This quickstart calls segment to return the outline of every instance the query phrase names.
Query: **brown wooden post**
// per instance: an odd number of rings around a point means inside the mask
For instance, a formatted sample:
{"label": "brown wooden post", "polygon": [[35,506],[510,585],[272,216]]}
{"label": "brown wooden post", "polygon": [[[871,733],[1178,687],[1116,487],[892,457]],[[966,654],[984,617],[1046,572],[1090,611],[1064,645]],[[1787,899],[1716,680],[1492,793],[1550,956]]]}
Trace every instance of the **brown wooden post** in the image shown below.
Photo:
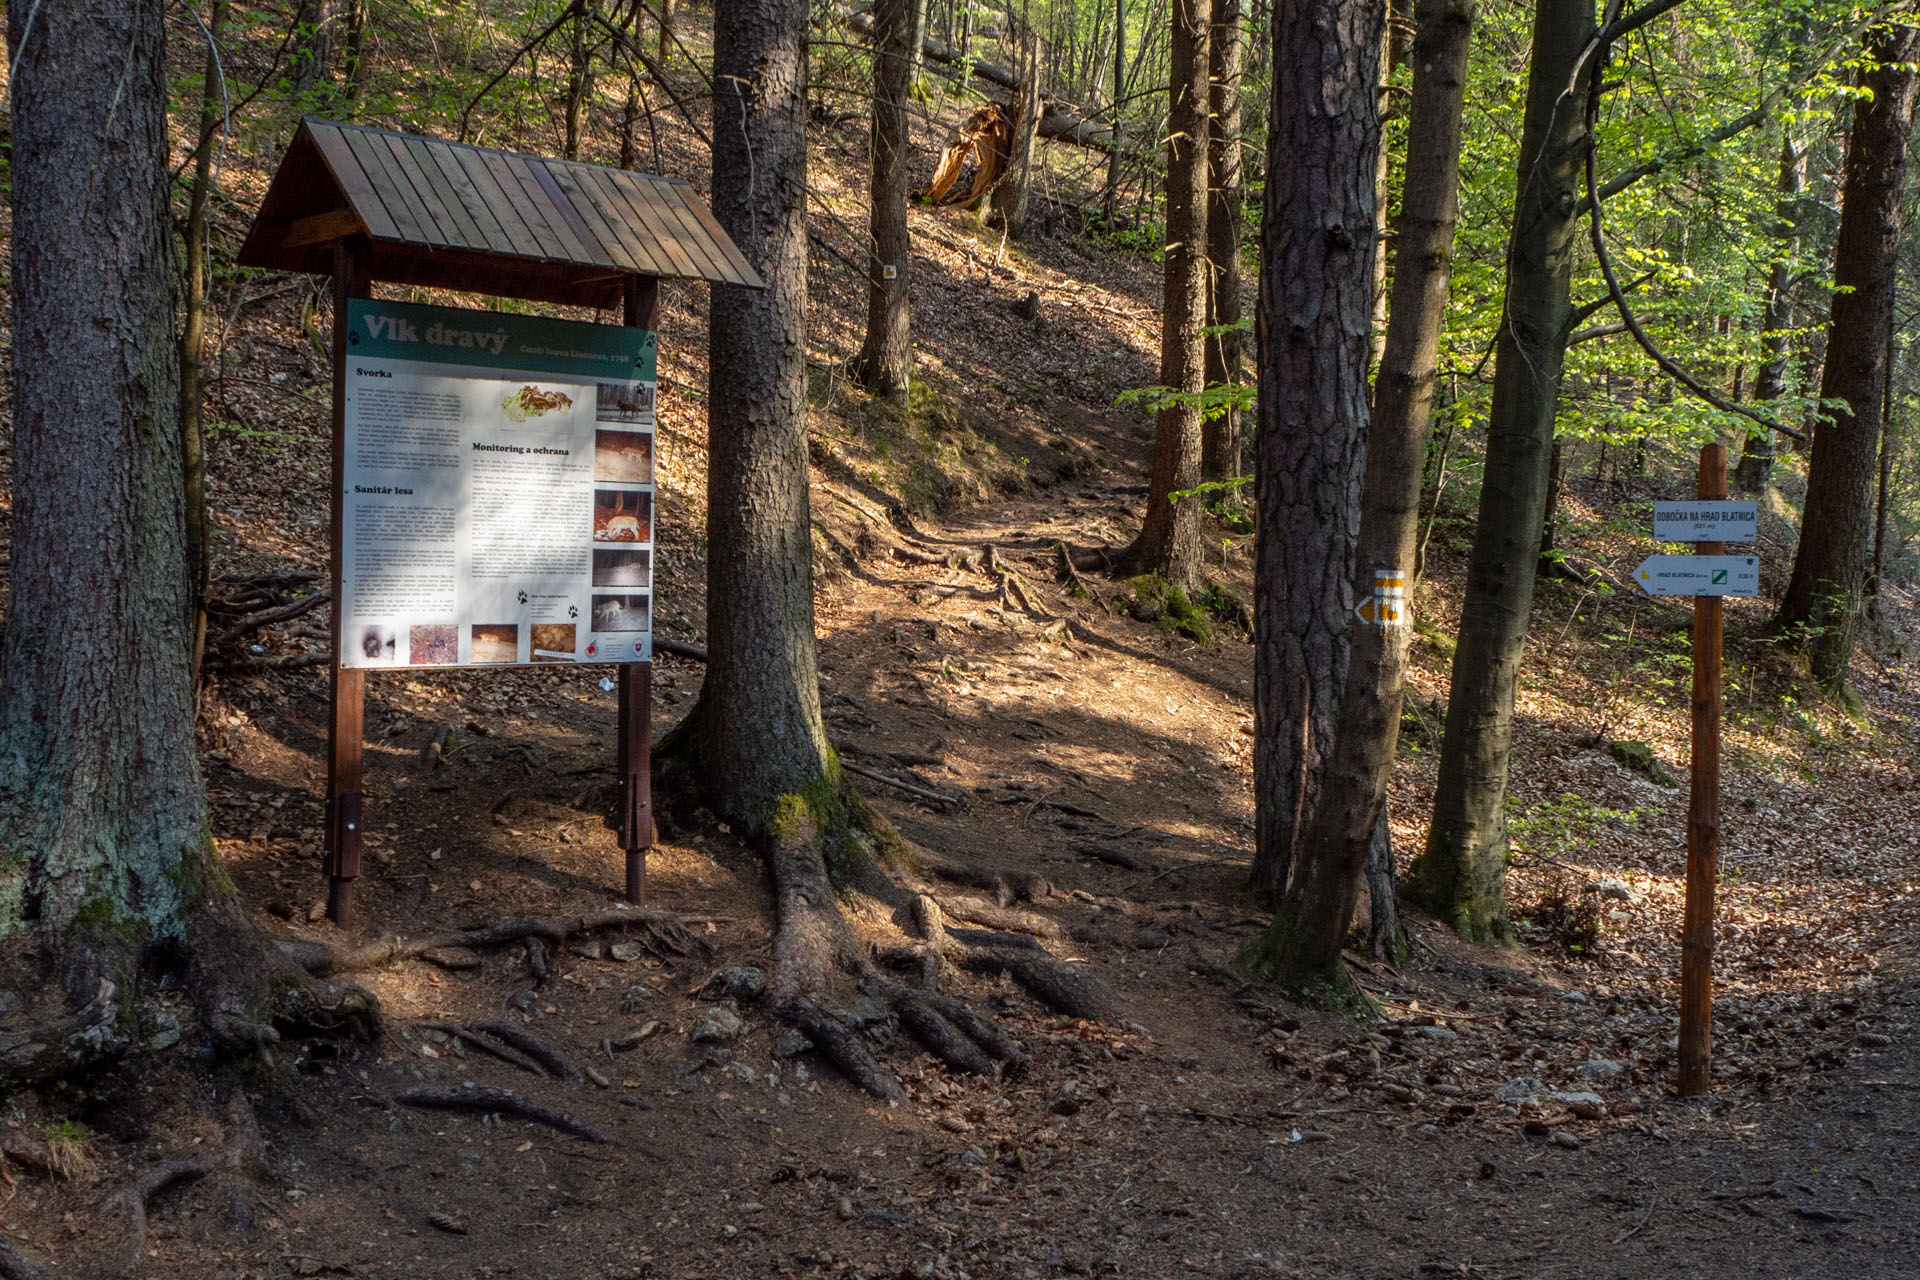
{"label": "brown wooden post", "polygon": [[[1694,597],[1691,769],[1691,786],[1687,828],[1686,890],[1682,942],[1682,982],[1679,1045],[1680,1067],[1679,1092],[1682,1097],[1697,1097],[1708,1091],[1711,1073],[1712,963],[1719,832],[1719,736],[1722,707],[1722,599],[1716,595]],[[1727,498],[1726,448],[1714,442],[1701,447],[1697,497],[1718,502]],[[1699,543],[1695,554],[1723,555],[1722,543]]]}
{"label": "brown wooden post", "polygon": [[323,860],[329,880],[328,917],[343,930],[352,924],[352,883],[359,876],[362,839],[362,783],[365,670],[341,666],[343,620],[347,609],[342,590],[343,517],[345,472],[345,398],[347,369],[348,301],[371,297],[371,245],[364,236],[348,236],[335,243],[333,282],[334,320],[332,358],[333,390],[331,460],[331,641],[327,792]]}
{"label": "brown wooden post", "polygon": [[[646,852],[653,842],[650,778],[650,731],[652,680],[651,661],[641,663],[625,662],[619,666],[618,685],[616,784],[618,788],[616,822],[626,862],[625,895],[628,901],[638,905],[645,901]],[[656,331],[658,315],[658,281],[655,277],[630,275],[623,280],[624,322],[625,326]],[[659,434],[655,433],[655,457],[657,466]],[[658,522],[657,500],[653,515]]]}

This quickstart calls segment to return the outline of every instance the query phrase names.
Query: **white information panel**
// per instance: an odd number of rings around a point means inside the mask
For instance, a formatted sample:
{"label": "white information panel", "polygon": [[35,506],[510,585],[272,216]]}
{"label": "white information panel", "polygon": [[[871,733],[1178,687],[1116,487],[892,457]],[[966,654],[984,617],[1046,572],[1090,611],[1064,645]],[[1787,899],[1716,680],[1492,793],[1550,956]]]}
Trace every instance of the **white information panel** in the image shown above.
{"label": "white information panel", "polygon": [[1678,542],[1751,542],[1757,539],[1757,501],[1716,501],[1698,500],[1675,502],[1658,501],[1654,505],[1653,535],[1656,540]]}
{"label": "white information panel", "polygon": [[646,661],[652,657],[656,335],[644,330],[386,302],[350,303],[346,378],[342,547],[341,665],[368,668]]}

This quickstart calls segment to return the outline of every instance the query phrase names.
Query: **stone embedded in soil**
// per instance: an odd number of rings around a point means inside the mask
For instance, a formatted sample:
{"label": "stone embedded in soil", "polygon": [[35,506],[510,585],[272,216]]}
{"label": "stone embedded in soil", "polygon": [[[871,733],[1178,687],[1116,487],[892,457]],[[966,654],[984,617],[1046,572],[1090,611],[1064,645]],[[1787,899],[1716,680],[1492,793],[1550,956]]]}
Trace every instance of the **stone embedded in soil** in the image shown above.
{"label": "stone embedded in soil", "polygon": [[1568,1150],[1578,1150],[1582,1146],[1580,1139],[1568,1131],[1562,1130],[1554,1130],[1551,1136],[1551,1140],[1555,1145]]}
{"label": "stone embedded in soil", "polygon": [[1603,1098],[1590,1092],[1556,1092],[1551,1095],[1552,1100],[1566,1107],[1576,1115],[1586,1119],[1595,1119],[1604,1118],[1607,1113],[1607,1106]]}
{"label": "stone embedded in soil", "polygon": [[1594,1059],[1581,1064],[1576,1073],[1582,1080],[1591,1083],[1603,1083],[1618,1079],[1623,1073],[1624,1069],[1618,1062],[1602,1059]]}
{"label": "stone embedded in soil", "polygon": [[767,987],[766,975],[761,969],[753,967],[738,967],[726,970],[722,980],[726,994],[736,999],[750,1001],[759,999],[765,992]]}
{"label": "stone embedded in soil", "polygon": [[743,1022],[737,1013],[720,1006],[714,1006],[707,1010],[703,1020],[693,1031],[690,1038],[696,1043],[717,1044],[729,1042],[738,1037],[743,1028]]}
{"label": "stone embedded in soil", "polygon": [[1413,1033],[1430,1040],[1441,1041],[1454,1041],[1458,1039],[1458,1034],[1450,1028],[1442,1026],[1433,1025],[1413,1028]]}
{"label": "stone embedded in soil", "polygon": [[781,1033],[775,1040],[772,1050],[775,1056],[781,1058],[790,1058],[813,1049],[813,1043],[805,1034],[796,1029],[791,1028]]}
{"label": "stone embedded in soil", "polygon": [[1538,1104],[1547,1092],[1544,1082],[1535,1077],[1517,1077],[1499,1088],[1496,1093],[1496,1098],[1500,1101],[1517,1105]]}
{"label": "stone embedded in soil", "polygon": [[657,994],[649,987],[639,984],[635,984],[628,987],[621,997],[619,1008],[622,1013],[635,1013],[647,1002]]}
{"label": "stone embedded in soil", "polygon": [[606,949],[607,958],[623,963],[629,963],[639,959],[645,954],[645,948],[639,944],[627,942],[620,942],[609,945]]}

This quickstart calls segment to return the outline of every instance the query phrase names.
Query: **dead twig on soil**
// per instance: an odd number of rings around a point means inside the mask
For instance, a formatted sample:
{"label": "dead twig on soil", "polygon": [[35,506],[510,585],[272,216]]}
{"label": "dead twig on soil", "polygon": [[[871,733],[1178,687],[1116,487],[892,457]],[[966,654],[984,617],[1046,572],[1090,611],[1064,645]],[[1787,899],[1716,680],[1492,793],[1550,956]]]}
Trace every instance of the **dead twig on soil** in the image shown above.
{"label": "dead twig on soil", "polygon": [[573,1115],[532,1101],[510,1090],[489,1087],[455,1088],[416,1086],[394,1093],[393,1100],[398,1104],[416,1108],[461,1111],[482,1114],[500,1114],[516,1116],[601,1145],[622,1146],[619,1140]]}
{"label": "dead twig on soil", "polygon": [[732,917],[680,915],[642,908],[622,908],[574,916],[520,919],[472,930],[432,935],[414,940],[390,939],[351,948],[340,948],[319,940],[286,938],[276,940],[281,953],[316,977],[371,968],[399,960],[417,958],[425,953],[446,948],[487,949],[534,937],[561,948],[573,936],[614,927],[639,927],[647,933],[647,946],[682,955],[704,952],[707,946],[687,930],[689,925],[731,923]]}
{"label": "dead twig on soil", "polygon": [[964,802],[961,797],[940,792],[901,780],[881,772],[842,759],[842,767],[849,772],[892,787],[906,794],[948,808],[960,808]]}

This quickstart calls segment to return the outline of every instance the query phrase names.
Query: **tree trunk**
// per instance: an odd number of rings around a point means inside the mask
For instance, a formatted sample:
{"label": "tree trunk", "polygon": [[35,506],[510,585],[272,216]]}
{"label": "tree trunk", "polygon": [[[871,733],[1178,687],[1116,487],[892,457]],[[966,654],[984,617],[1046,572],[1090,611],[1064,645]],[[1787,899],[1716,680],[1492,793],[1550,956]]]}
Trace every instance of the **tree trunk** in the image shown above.
{"label": "tree trunk", "polygon": [[907,103],[911,65],[908,55],[912,32],[909,20],[912,0],[876,0],[871,139],[870,227],[873,245],[869,268],[867,327],[863,347],[854,364],[854,376],[873,393],[891,395],[906,391],[911,372],[909,293],[910,248],[907,216],[909,143]]}
{"label": "tree trunk", "polygon": [[1823,404],[1834,405],[1815,433],[1799,547],[1776,625],[1811,629],[1810,655],[1815,676],[1831,689],[1844,685],[1860,618],[1872,520],[1881,394],[1892,311],[1910,133],[1915,107],[1917,77],[1911,64],[1920,46],[1920,29],[1896,24],[1878,29],[1868,51],[1874,63],[1864,80],[1871,97],[1857,102],[1847,157],[1841,216],[1834,256],[1834,294],[1820,395]]}
{"label": "tree trunk", "polygon": [[334,0],[301,0],[294,11],[295,30],[292,42],[293,51],[289,61],[296,95],[306,95],[314,89],[327,77],[331,55],[333,22],[335,18]]}
{"label": "tree trunk", "polygon": [[1112,76],[1113,80],[1111,122],[1112,140],[1104,198],[1104,215],[1107,226],[1111,228],[1114,222],[1116,201],[1120,182],[1120,168],[1124,149],[1123,140],[1122,105],[1125,96],[1126,40],[1125,0],[1114,0],[1115,32]]}
{"label": "tree trunk", "polygon": [[135,1029],[130,1016],[143,954],[186,956],[185,982],[218,1049],[273,1038],[267,1025],[303,987],[283,986],[215,863],[195,746],[183,451],[168,205],[164,6],[157,0],[79,5],[67,0],[18,0],[8,7],[9,40],[18,60],[11,86],[13,427],[11,591],[0,638],[0,976],[21,984],[0,1001],[0,1089],[77,1074],[128,1049]]}
{"label": "tree trunk", "polygon": [[1887,526],[1893,440],[1894,379],[1897,368],[1895,338],[1890,330],[1886,354],[1886,372],[1883,378],[1877,489],[1875,500],[1871,558],[1869,562],[1864,593],[1870,615],[1877,621],[1885,621],[1880,602]]}
{"label": "tree trunk", "polygon": [[[1784,125],[1773,235],[1776,241],[1774,261],[1770,264],[1762,341],[1767,357],[1754,381],[1753,400],[1762,403],[1784,397],[1790,358],[1794,307],[1793,294],[1794,259],[1798,244],[1799,201],[1805,186],[1805,150],[1794,141],[1792,124]],[[1769,481],[1775,453],[1771,432],[1753,431],[1748,434],[1734,480],[1744,492],[1762,493]]]}
{"label": "tree trunk", "polygon": [[[928,25],[930,0],[909,0],[909,33],[904,51],[909,63],[909,90],[918,93],[924,71],[924,49]],[[876,19],[879,16],[876,3]]]}
{"label": "tree trunk", "polygon": [[707,665],[699,700],[661,753],[683,751],[693,757],[710,808],[751,835],[767,832],[783,796],[812,794],[838,778],[821,719],[814,630],[806,434],[806,169],[807,1],[730,0],[716,17],[713,209],[717,219],[766,282],[765,290],[713,285],[710,337]]}
{"label": "tree trunk", "polygon": [[675,0],[660,0],[659,11],[659,30],[657,44],[656,60],[664,68],[667,63],[670,42],[673,37],[675,11],[676,5]]}
{"label": "tree trunk", "polygon": [[368,14],[366,0],[349,0],[344,58],[342,96],[345,102],[351,104],[357,102],[365,76],[365,40]]}
{"label": "tree trunk", "polygon": [[591,59],[594,43],[593,6],[591,2],[583,4],[571,24],[569,44],[569,62],[564,114],[563,158],[572,161],[579,161],[583,137],[583,121],[593,82]]}
{"label": "tree trunk", "polygon": [[1030,26],[1022,26],[1021,34],[1020,88],[1016,91],[1013,102],[1013,138],[1004,175],[991,194],[991,207],[1012,240],[1024,240],[1030,193],[1033,150],[1041,111],[1039,73],[1041,51],[1039,37]]}
{"label": "tree trunk", "polygon": [[1257,518],[1255,697],[1255,783],[1257,830],[1252,889],[1265,902],[1279,904],[1333,744],[1338,693],[1346,676],[1353,558],[1366,439],[1375,229],[1375,155],[1380,137],[1377,84],[1382,8],[1368,0],[1338,1],[1275,12],[1271,112],[1261,250],[1256,460]]}
{"label": "tree trunk", "polygon": [[[197,148],[183,236],[182,274],[185,288],[180,343],[179,415],[184,483],[186,552],[191,604],[189,613],[191,678],[196,687],[205,643],[206,595],[210,579],[210,545],[205,492],[205,463],[202,424],[202,373],[205,343],[208,282],[208,243],[207,208],[212,186],[212,158],[223,119],[219,64],[214,48],[210,46],[204,64]],[[223,34],[227,0],[215,0],[207,16],[208,38],[215,47]]]}
{"label": "tree trunk", "polygon": [[1479,517],[1469,565],[1432,821],[1425,850],[1412,866],[1404,892],[1472,941],[1506,937],[1504,886],[1506,842],[1504,810],[1517,681],[1536,579],[1538,543],[1554,432],[1555,404],[1571,318],[1570,275],[1575,250],[1585,133],[1585,115],[1569,95],[1596,27],[1592,0],[1537,0],[1527,100],[1519,158],[1504,322],[1499,333]]}
{"label": "tree trunk", "polygon": [[[1243,374],[1244,335],[1235,328],[1242,321],[1241,260],[1242,208],[1244,193],[1241,157],[1241,0],[1215,0],[1209,57],[1210,128],[1208,135],[1208,187],[1206,231],[1208,267],[1207,326],[1215,332],[1206,342],[1205,385],[1239,385]],[[1242,474],[1241,422],[1238,411],[1230,407],[1205,423],[1201,475],[1205,481],[1223,481]]]}
{"label": "tree trunk", "polygon": [[1171,584],[1188,591],[1196,584],[1200,568],[1203,503],[1190,498],[1175,503],[1172,494],[1194,490],[1200,482],[1202,458],[1201,397],[1207,377],[1201,331],[1206,313],[1208,178],[1208,59],[1210,0],[1173,0],[1171,58],[1173,91],[1167,157],[1167,237],[1163,273],[1163,321],[1160,385],[1178,394],[1158,410],[1147,508],[1141,532],[1119,559],[1131,572],[1160,574]]}
{"label": "tree trunk", "polygon": [[1339,953],[1364,873],[1369,881],[1375,950],[1397,960],[1404,955],[1392,875],[1392,852],[1384,811],[1397,743],[1411,632],[1412,566],[1416,550],[1420,496],[1437,369],[1438,347],[1448,295],[1457,198],[1462,119],[1473,8],[1462,0],[1418,0],[1405,181],[1396,232],[1398,250],[1388,326],[1368,438],[1354,581],[1363,609],[1354,619],[1336,742],[1291,881],[1269,934],[1257,946],[1263,966],[1290,986],[1341,982]]}

